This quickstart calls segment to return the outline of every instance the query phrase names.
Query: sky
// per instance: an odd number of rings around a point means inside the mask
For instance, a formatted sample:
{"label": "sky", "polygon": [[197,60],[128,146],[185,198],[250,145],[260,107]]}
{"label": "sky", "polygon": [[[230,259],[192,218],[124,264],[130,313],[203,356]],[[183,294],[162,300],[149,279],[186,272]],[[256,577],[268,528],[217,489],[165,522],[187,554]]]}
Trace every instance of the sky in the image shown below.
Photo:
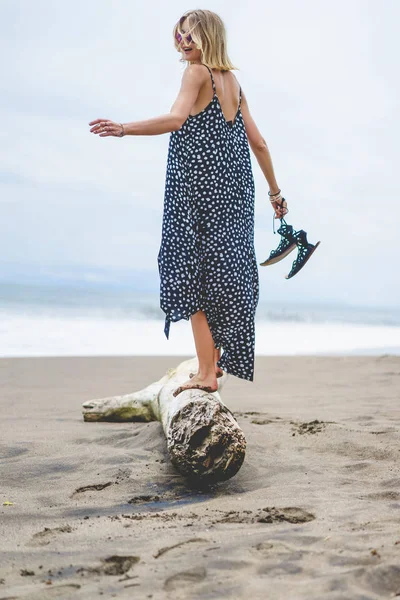
{"label": "sky", "polygon": [[[68,4],[49,0],[0,0],[2,27],[0,42],[0,114],[0,282],[83,282],[108,285],[131,285],[137,289],[158,289],[157,256],[160,242],[166,164],[169,135],[100,138],[90,133],[88,122],[99,117],[121,122],[137,121],[168,113],[178,93],[184,68],[172,43],[172,27],[186,9],[201,8],[217,12],[224,21],[227,31],[229,56],[238,69],[235,73],[247,97],[250,111],[270,150],[277,180],[290,210],[286,220],[297,229],[306,229],[310,242],[322,241],[318,249],[303,270],[291,280],[284,279],[296,254],[273,266],[259,268],[261,297],[273,301],[337,303],[394,307],[400,305],[399,245],[400,197],[398,170],[399,108],[400,84],[398,74],[400,4],[399,0],[288,0],[210,1],[203,7],[176,0],[141,3],[137,0],[69,0]],[[258,262],[264,261],[280,239],[272,230],[272,212],[268,196],[268,184],[252,154],[255,183],[255,245]]]}

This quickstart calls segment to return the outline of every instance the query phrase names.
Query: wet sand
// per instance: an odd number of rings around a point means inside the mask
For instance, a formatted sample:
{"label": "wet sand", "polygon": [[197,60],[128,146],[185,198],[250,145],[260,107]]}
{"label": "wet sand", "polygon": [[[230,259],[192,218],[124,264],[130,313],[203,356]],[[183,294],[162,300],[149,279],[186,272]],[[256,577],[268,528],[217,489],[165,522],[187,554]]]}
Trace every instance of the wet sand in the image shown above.
{"label": "wet sand", "polygon": [[187,357],[25,358],[0,359],[1,434],[0,439],[0,599],[105,598],[226,598],[364,600],[400,596],[400,357],[258,357],[254,384],[230,376],[221,397],[234,413],[247,438],[246,461],[234,479],[206,491],[191,490],[168,462],[161,426],[157,423],[84,423],[80,405],[87,400],[132,392],[159,378],[169,368]]}

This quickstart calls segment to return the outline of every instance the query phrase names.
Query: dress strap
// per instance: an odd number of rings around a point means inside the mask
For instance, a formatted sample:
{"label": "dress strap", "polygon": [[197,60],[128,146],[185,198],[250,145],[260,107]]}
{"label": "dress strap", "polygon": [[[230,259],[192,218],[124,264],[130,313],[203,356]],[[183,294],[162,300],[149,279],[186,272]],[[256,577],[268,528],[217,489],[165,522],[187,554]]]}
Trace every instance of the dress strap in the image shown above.
{"label": "dress strap", "polygon": [[212,87],[213,87],[214,94],[216,94],[216,88],[214,80],[212,73],[212,72],[208,66],[206,65],[204,65],[208,70],[209,71],[212,83]]}

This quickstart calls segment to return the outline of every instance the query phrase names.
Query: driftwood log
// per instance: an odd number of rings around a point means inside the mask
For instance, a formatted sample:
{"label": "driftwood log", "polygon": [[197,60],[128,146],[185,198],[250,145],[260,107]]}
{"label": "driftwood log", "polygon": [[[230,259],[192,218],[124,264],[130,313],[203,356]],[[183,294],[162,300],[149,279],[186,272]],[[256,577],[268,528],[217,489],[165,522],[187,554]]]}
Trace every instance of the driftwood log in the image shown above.
{"label": "driftwood log", "polygon": [[243,462],[245,455],[246,441],[243,433],[231,412],[221,400],[220,392],[228,377],[226,373],[218,379],[218,392],[210,393],[195,389],[184,391],[174,398],[173,391],[189,378],[189,373],[196,372],[198,367],[197,358],[181,362],[176,368],[169,369],[166,374],[157,381],[134,393],[89,401],[83,404],[83,416],[85,421],[160,421],[166,437],[168,453],[172,462],[181,474],[198,484],[209,484],[229,479],[237,473]]}

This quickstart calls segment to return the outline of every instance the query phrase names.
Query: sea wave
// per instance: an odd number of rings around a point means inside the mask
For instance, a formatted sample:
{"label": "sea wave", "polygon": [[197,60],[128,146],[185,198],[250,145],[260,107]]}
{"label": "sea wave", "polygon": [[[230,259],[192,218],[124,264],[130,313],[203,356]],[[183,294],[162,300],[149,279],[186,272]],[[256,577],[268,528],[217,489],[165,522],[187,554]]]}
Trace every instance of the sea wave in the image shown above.
{"label": "sea wave", "polygon": [[[191,326],[186,320],[171,324],[170,339],[166,340],[163,329],[163,324],[160,320],[148,319],[136,320],[129,318],[112,319],[100,317],[41,315],[24,314],[0,310],[0,357],[59,356],[174,355],[195,356],[195,351]],[[265,320],[256,322],[256,355],[376,354],[400,354],[400,327],[377,325],[334,323],[313,323],[286,321],[274,322]]]}
{"label": "sea wave", "polygon": [[[113,289],[97,287],[80,287],[10,284],[2,283],[0,287],[0,309],[3,313],[3,319],[7,319],[7,315],[24,315],[32,317],[77,318],[115,320],[128,319],[136,321],[164,320],[164,314],[159,305],[159,293],[125,289]],[[339,323],[390,326],[400,326],[400,310],[393,308],[346,306],[337,304],[302,304],[286,300],[271,302],[259,301],[256,313],[256,322],[289,323]]]}

